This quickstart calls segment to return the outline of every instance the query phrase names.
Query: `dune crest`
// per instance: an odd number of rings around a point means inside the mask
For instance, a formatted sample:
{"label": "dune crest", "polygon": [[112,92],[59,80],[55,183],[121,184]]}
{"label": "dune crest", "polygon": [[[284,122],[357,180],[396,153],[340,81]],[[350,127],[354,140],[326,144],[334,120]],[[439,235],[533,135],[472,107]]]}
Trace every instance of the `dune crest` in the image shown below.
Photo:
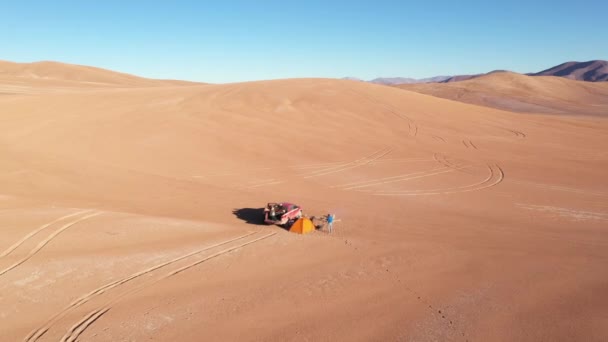
{"label": "dune crest", "polygon": [[26,93],[55,92],[102,88],[153,87],[189,85],[199,85],[202,83],[172,80],[161,80],[151,79],[94,67],[47,61],[28,63],[19,63],[4,61],[0,61],[0,92],[9,93]]}

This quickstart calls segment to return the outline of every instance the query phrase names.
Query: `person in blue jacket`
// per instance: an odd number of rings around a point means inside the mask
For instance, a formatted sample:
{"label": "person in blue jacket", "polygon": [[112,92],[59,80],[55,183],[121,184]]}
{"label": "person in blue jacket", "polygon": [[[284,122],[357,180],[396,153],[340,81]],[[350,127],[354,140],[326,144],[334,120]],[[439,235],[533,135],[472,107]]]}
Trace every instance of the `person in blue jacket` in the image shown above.
{"label": "person in blue jacket", "polygon": [[327,217],[328,231],[329,233],[333,233],[333,229],[334,215],[332,214],[328,214]]}

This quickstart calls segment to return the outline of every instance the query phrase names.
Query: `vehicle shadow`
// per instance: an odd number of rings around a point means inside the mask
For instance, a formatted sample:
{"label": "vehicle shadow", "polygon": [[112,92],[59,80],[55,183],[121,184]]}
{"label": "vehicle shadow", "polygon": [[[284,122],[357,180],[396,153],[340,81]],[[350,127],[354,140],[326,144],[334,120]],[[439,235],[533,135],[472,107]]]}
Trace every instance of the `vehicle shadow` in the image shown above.
{"label": "vehicle shadow", "polygon": [[257,225],[269,226],[273,226],[281,228],[285,230],[289,230],[293,221],[291,221],[284,225],[269,225],[264,222],[264,208],[242,208],[238,209],[234,209],[233,214],[238,218],[244,221],[248,224]]}
{"label": "vehicle shadow", "polygon": [[238,218],[244,221],[248,224],[261,225],[266,225],[264,222],[264,208],[242,208],[238,209],[234,209],[233,214]]}

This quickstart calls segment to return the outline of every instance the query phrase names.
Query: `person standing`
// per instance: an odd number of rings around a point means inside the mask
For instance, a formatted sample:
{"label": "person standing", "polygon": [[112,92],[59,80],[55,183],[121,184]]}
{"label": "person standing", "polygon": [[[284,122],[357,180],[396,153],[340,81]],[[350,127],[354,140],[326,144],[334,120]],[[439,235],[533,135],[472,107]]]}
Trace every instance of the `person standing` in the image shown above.
{"label": "person standing", "polygon": [[329,233],[333,233],[333,229],[334,215],[332,214],[328,214],[327,217],[328,231]]}

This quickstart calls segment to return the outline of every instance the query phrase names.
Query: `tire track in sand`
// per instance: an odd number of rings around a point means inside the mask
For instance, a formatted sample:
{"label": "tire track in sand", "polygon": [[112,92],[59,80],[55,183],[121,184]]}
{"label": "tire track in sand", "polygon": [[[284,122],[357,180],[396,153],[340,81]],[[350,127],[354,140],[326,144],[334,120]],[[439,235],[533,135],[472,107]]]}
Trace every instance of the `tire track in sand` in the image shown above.
{"label": "tire track in sand", "polygon": [[[378,159],[373,161],[369,163],[371,165],[389,163],[397,163],[419,161],[427,161],[431,160],[427,158],[415,157],[410,158],[388,158]],[[307,166],[292,166],[288,168],[295,169],[310,169],[321,168],[338,167],[352,162],[346,161],[338,162],[320,164],[315,164]]]}
{"label": "tire track in sand", "polygon": [[477,150],[478,149],[476,145],[469,139],[464,139],[466,140],[462,140],[463,145],[467,148],[472,148]]}
{"label": "tire track in sand", "polygon": [[470,168],[470,166],[458,166],[460,167],[450,168],[441,167],[436,169],[424,171],[416,173],[403,175],[400,178],[385,180],[380,179],[372,183],[362,185],[352,186],[344,189],[347,190],[352,190],[367,187],[392,183],[405,181],[427,177],[452,172],[463,169]]}
{"label": "tire track in sand", "polygon": [[128,282],[159,269],[190,257],[208,250],[214,248],[242,239],[257,233],[259,232],[252,232],[196,250],[170,260],[153,266],[120,279],[111,282],[101,286],[83,295],[75,300],[66,307],[54,315],[39,328],[31,332],[24,340],[30,342],[39,340],[51,327],[73,310],[86,303],[109,290],[113,289]]}
{"label": "tire track in sand", "polygon": [[407,122],[408,126],[408,135],[416,137],[418,133],[418,126],[415,121],[406,115],[402,114],[398,111],[391,105],[383,102],[370,95],[360,92],[350,88],[351,92],[356,94],[367,99],[368,101],[373,103],[382,107],[387,111],[398,118]]}
{"label": "tire track in sand", "polygon": [[[282,169],[286,168],[295,170],[304,171],[305,173],[298,175],[302,177],[310,178],[326,174],[343,171],[357,166],[378,164],[387,162],[392,163],[404,163],[416,161],[427,161],[430,159],[420,158],[404,158],[380,159],[391,152],[389,152],[375,158],[375,155],[387,149],[386,147],[369,155],[353,161],[347,161],[307,164],[293,165],[285,167],[269,167],[254,169],[260,171],[268,171]],[[281,184],[287,181],[286,179],[278,179],[268,178],[251,182],[237,187],[239,189],[254,189],[259,187],[272,185]],[[243,171],[230,171],[232,172],[209,174],[205,175],[191,176],[193,178],[198,178],[221,177],[227,176],[242,175]]]}
{"label": "tire track in sand", "polygon": [[435,192],[462,189],[483,185],[491,181],[494,177],[495,173],[491,165],[486,165],[489,171],[489,175],[482,181],[476,183],[459,186],[444,188],[429,189],[409,190],[386,190],[379,193],[386,194],[390,193],[401,194],[423,194],[429,192]]}
{"label": "tire track in sand", "polygon": [[441,153],[434,153],[433,158],[436,162],[447,167],[451,167],[450,168],[458,166],[449,161],[445,155]]}
{"label": "tire track in sand", "polygon": [[[249,171],[231,171],[219,172],[202,175],[197,175],[189,176],[192,178],[203,178],[222,177],[240,175],[246,174],[251,171],[269,171],[286,168],[282,166],[277,166],[275,167],[249,168],[247,170]],[[305,169],[324,168],[341,164],[348,163],[344,161],[339,162],[318,163],[312,164],[303,164],[287,166],[287,168],[294,169]]]}
{"label": "tire track in sand", "polygon": [[490,124],[489,126],[500,129],[504,131],[507,131],[519,138],[527,138],[527,136],[524,132],[508,128],[502,127],[503,126],[492,125]]}
{"label": "tire track in sand", "polygon": [[420,175],[432,172],[439,170],[444,170],[448,168],[444,166],[442,166],[429,170],[424,170],[406,174],[366,180],[353,182],[344,184],[337,186],[331,186],[334,187],[341,188],[345,190],[349,190],[371,186],[379,183],[377,182],[383,182],[388,183],[393,182],[397,182],[407,178],[411,176]]}
{"label": "tire track in sand", "polygon": [[[447,157],[447,156],[441,153],[434,153],[433,157],[436,162],[447,167],[451,168],[455,168],[459,170],[465,170],[461,168],[458,167],[465,165],[461,162],[460,164],[458,161],[451,162]],[[463,172],[468,173],[467,171],[463,171]]]}
{"label": "tire track in sand", "polygon": [[573,188],[563,186],[546,184],[542,184],[533,182],[519,181],[512,181],[512,183],[528,186],[534,187],[545,190],[560,191],[588,195],[608,197],[608,193],[599,192]]}
{"label": "tire track in sand", "polygon": [[335,173],[354,168],[367,165],[382,158],[390,153],[395,149],[391,147],[385,147],[365,157],[359,159],[352,162],[347,163],[341,166],[334,167],[323,170],[314,171],[307,175],[301,175],[304,179]]}
{"label": "tire track in sand", "polygon": [[0,276],[17,267],[25,262],[35,255],[51,241],[60,234],[77,223],[78,223],[98,215],[103,214],[100,212],[95,212],[95,213],[87,215],[83,217],[76,220],[70,222],[64,225],[57,230],[52,233],[46,238],[42,241],[24,257],[10,266],[0,271]]}
{"label": "tire track in sand", "polygon": [[493,165],[487,165],[490,172],[487,178],[480,182],[463,186],[443,188],[427,190],[406,190],[400,191],[400,190],[376,192],[374,195],[385,196],[410,196],[433,195],[451,194],[477,191],[496,186],[504,180],[505,176],[504,170],[497,164]]}
{"label": "tire track in sand", "polygon": [[91,210],[85,210],[63,216],[41,226],[37,229],[31,232],[11,246],[4,251],[0,255],[0,259],[6,256],[12,252],[28,240],[43,230],[65,219],[85,213],[93,211]]}
{"label": "tire track in sand", "polygon": [[[434,175],[442,173],[466,169],[471,166],[456,165],[452,163],[442,154],[434,152],[433,159],[427,160],[430,161],[434,160],[442,166],[433,169],[414,172],[393,176],[371,179],[361,180],[340,185],[329,186],[332,188],[340,188],[343,190],[351,190],[389,183],[397,182]],[[360,191],[371,191],[369,190],[357,190]],[[435,171],[442,171],[438,173]]]}
{"label": "tire track in sand", "polygon": [[155,284],[205,262],[246,246],[268,238],[277,234],[276,232],[273,232],[247,242],[228,248],[216,253],[169,272],[160,278],[154,281],[131,290],[105,304],[104,306],[93,311],[86,315],[69,329],[66,334],[62,337],[61,342],[75,342],[82,333],[96,321],[109,311],[116,304],[125,298],[138,292],[147,287]]}
{"label": "tire track in sand", "polygon": [[446,143],[446,141],[443,137],[435,135],[431,135],[435,140],[440,141],[444,143]]}
{"label": "tire track in sand", "polygon": [[[268,167],[258,168],[248,168],[249,171],[269,171],[283,169],[288,168],[286,169],[302,170],[306,171],[306,169],[323,169],[333,167],[339,167],[346,164],[352,163],[352,161],[338,161],[334,162],[319,163],[309,164],[300,164],[285,166]],[[206,178],[221,177],[241,175],[248,173],[244,171],[225,171],[227,172],[213,173],[201,175],[195,175],[189,176],[192,178]],[[404,159],[402,160],[406,161],[409,159]]]}
{"label": "tire track in sand", "polygon": [[[367,165],[374,162],[394,151],[392,147],[385,147],[374,152],[368,155],[352,161],[339,164],[301,174],[299,176],[305,179],[321,176],[334,173],[340,172],[357,167]],[[287,179],[279,180],[273,180],[271,181],[258,183],[242,187],[244,189],[253,189],[264,186],[286,183]]]}

